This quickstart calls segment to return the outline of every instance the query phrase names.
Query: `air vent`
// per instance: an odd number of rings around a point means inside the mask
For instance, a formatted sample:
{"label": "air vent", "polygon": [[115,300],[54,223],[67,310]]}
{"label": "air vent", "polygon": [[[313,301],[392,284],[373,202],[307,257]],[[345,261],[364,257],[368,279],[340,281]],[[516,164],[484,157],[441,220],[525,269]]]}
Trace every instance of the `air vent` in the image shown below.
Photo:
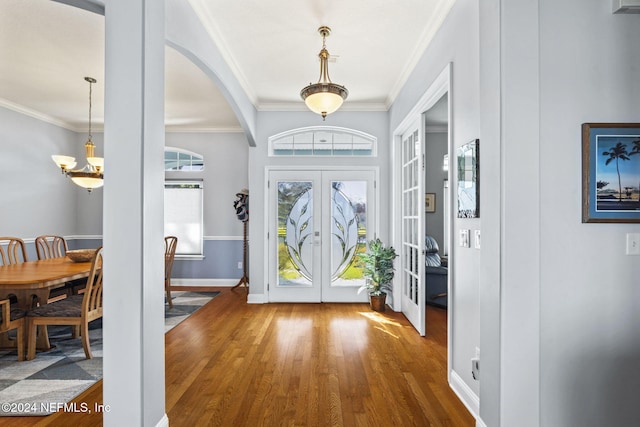
{"label": "air vent", "polygon": [[640,14],[640,0],[613,0],[613,14]]}

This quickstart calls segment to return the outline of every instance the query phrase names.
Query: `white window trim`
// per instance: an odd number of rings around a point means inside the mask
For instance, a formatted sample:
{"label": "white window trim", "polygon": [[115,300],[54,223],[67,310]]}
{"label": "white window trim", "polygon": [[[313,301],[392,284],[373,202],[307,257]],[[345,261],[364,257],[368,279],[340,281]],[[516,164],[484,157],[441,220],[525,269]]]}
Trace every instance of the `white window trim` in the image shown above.
{"label": "white window trim", "polygon": [[[312,126],[294,129],[293,129],[268,137],[268,157],[348,157],[377,157],[377,138],[374,136],[358,130],[348,128],[332,126]],[[303,154],[305,155],[295,154],[289,155],[275,154],[274,143],[281,139],[304,133],[316,133],[314,132],[334,133],[338,133],[351,135],[353,137],[358,137],[366,140],[371,141],[371,154],[367,155],[337,154]]]}

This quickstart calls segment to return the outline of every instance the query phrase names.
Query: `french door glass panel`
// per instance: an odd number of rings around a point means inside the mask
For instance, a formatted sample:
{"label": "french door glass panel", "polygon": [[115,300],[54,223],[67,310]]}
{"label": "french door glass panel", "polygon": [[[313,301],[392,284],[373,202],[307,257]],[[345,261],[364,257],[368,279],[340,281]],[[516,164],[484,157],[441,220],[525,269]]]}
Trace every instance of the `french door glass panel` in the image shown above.
{"label": "french door glass panel", "polygon": [[278,271],[278,286],[312,286],[311,280],[313,273],[313,241],[314,235],[313,194],[313,181],[277,181],[278,229],[278,249],[277,253]]}
{"label": "french door glass panel", "polygon": [[277,218],[271,222],[277,230],[277,242],[269,248],[276,256],[270,256],[270,270],[275,270],[275,274],[270,274],[272,285],[269,289],[269,300],[274,301],[366,301],[366,293],[357,294],[357,290],[364,282],[362,270],[357,264],[358,254],[366,250],[366,243],[372,230],[369,226],[372,222],[369,204],[374,195],[373,184],[374,173],[370,171],[355,172],[351,171],[271,171],[270,176],[270,197],[276,203]]}
{"label": "french door glass panel", "polygon": [[424,261],[424,256],[422,251],[424,239],[423,225],[424,221],[424,208],[422,153],[420,133],[421,126],[418,120],[402,136],[401,142],[402,176],[401,182],[402,188],[402,245],[400,253],[401,261],[402,310],[406,317],[411,322],[422,336],[425,332]]}
{"label": "french door glass panel", "polygon": [[331,275],[330,282],[331,286],[361,286],[364,282],[362,269],[356,266],[357,255],[365,251],[366,247],[367,228],[366,224],[367,214],[367,181],[331,181],[330,217],[331,235]]}

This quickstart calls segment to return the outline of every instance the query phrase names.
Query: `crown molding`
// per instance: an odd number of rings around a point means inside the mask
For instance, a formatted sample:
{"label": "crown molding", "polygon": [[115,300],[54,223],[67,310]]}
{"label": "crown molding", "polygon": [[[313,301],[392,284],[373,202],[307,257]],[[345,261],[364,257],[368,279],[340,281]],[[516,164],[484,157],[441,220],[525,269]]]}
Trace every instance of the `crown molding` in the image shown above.
{"label": "crown molding", "polygon": [[413,51],[390,92],[387,103],[390,107],[393,103],[406,83],[431,42],[444,21],[456,0],[449,0],[440,3],[438,8],[434,12],[429,21],[425,23],[424,29]]}
{"label": "crown molding", "polygon": [[72,126],[68,123],[48,115],[1,98],[0,99],[0,106],[13,111],[36,119],[71,131],[76,132],[80,132],[80,130]]}
{"label": "crown molding", "polygon": [[[256,109],[260,112],[288,112],[309,111],[303,101],[297,102],[264,102],[257,105]],[[384,112],[388,111],[387,103],[377,102],[373,103],[355,102],[345,102],[339,109],[339,111],[366,112],[377,112],[381,111]]]}

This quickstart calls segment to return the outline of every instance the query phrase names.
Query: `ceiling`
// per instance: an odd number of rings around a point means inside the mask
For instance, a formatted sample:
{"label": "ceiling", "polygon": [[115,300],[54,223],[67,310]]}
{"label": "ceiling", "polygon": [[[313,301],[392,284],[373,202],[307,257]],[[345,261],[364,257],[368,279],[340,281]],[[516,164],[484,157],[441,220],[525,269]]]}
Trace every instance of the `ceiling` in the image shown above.
{"label": "ceiling", "polygon": [[[279,0],[275,2],[260,0],[188,0],[258,111],[302,111],[307,109],[299,96],[300,89],[319,78],[319,62],[317,55],[323,42],[316,29],[322,25],[331,26],[332,32],[325,43],[333,58],[329,68],[332,81],[347,87],[350,93],[342,108],[349,111],[387,111],[455,0],[405,0],[398,2],[383,0]],[[88,84],[83,77],[90,76],[98,80],[93,89],[93,122],[96,129],[102,128],[103,119],[104,69],[104,20],[102,16],[50,0],[1,0],[0,5],[0,105],[76,131],[85,131],[88,123]],[[175,50],[166,47],[166,126],[168,131],[232,131],[240,129],[238,121],[218,89],[203,72]]]}

